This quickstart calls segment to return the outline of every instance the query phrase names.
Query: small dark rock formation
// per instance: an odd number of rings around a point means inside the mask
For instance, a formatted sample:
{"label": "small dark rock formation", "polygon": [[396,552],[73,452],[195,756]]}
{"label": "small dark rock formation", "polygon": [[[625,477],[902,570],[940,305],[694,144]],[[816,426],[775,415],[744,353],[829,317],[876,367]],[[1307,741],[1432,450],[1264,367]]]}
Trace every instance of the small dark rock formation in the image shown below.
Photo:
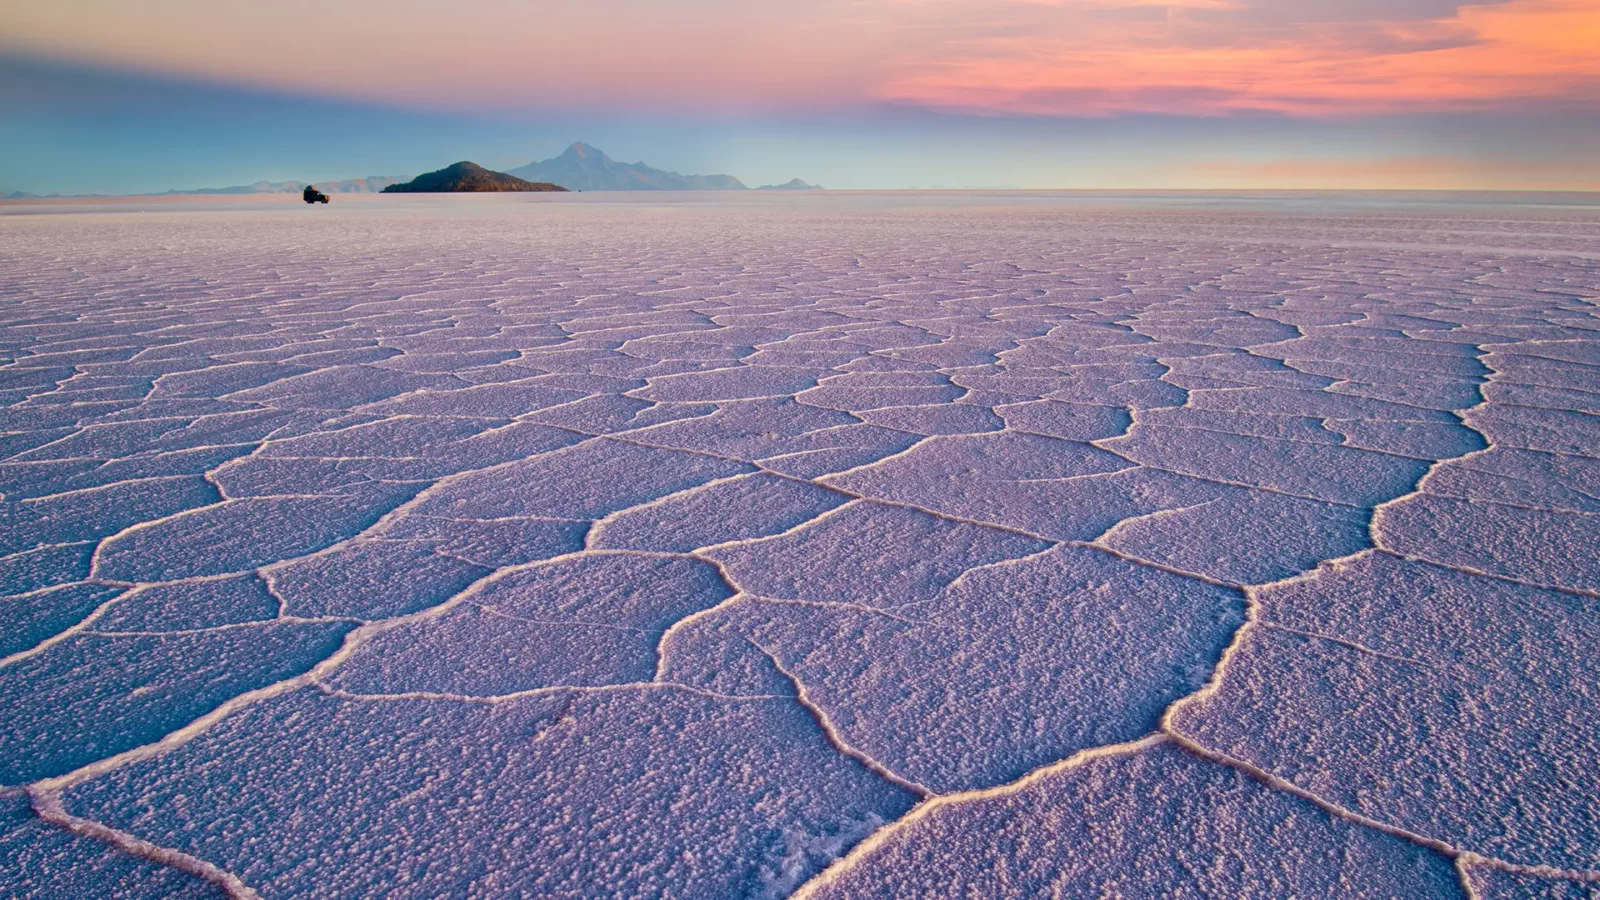
{"label": "small dark rock formation", "polygon": [[409,182],[391,185],[383,189],[382,193],[499,192],[564,192],[568,189],[549,182],[534,182],[503,173],[489,170],[469,161],[462,161],[440,170],[419,175]]}

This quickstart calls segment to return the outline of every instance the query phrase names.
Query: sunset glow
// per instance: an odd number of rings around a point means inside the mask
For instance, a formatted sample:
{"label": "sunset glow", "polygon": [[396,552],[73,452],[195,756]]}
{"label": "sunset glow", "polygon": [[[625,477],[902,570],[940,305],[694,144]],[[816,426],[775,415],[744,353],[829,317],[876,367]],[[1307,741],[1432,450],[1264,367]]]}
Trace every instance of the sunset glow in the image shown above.
{"label": "sunset glow", "polygon": [[[818,174],[852,186],[999,184],[1045,187],[1199,186],[1217,182],[1338,186],[1589,187],[1600,132],[1600,0],[1516,0],[1466,4],[1445,0],[1173,0],[822,0],[813,4],[703,0],[668,5],[640,0],[541,3],[477,0],[445,8],[421,0],[253,3],[242,0],[64,0],[52,3],[9,3],[0,10],[0,58],[85,69],[120,90],[118,73],[179,80],[202,90],[258,92],[316,103],[351,104],[396,115],[542,124],[539,151],[553,152],[576,138],[605,136],[623,155],[656,157],[685,167],[734,166],[776,140],[799,160],[818,158],[817,146],[838,164]],[[52,79],[8,97],[58,125],[94,88],[59,99]],[[1010,120],[1004,169],[975,174],[965,156],[984,152],[976,131]],[[1161,148],[1203,138],[1217,152],[1176,158]],[[535,155],[497,138],[492,149],[510,166]],[[904,154],[913,147],[926,173],[898,158],[873,171],[869,161]],[[245,116],[245,100],[223,106]],[[413,125],[436,136],[440,123]],[[1250,128],[1203,124],[1249,121]]]}
{"label": "sunset glow", "polygon": [[238,4],[164,0],[143,4],[80,0],[9,11],[3,41],[14,48],[343,96],[442,104],[468,90],[492,103],[537,107],[601,102],[620,105],[728,102],[764,108],[843,106],[884,99],[947,108],[1054,115],[1195,114],[1270,111],[1304,116],[1402,111],[1477,109],[1530,101],[1560,104],[1600,97],[1600,0],[1520,0],[1484,5],[1404,4],[1329,17],[1322,4],[1291,2],[1003,2],[999,0],[838,0],[806,7],[738,6],[705,0],[669,10],[624,1],[532,7],[493,2],[441,21],[422,3],[278,4],[271,13]]}
{"label": "sunset glow", "polygon": [[1116,20],[1086,22],[1087,27],[1033,34],[979,38],[963,44],[943,60],[907,62],[903,73],[878,89],[883,96],[937,105],[1045,114],[1094,115],[1140,112],[1219,114],[1252,110],[1311,115],[1485,108],[1530,101],[1560,104],[1600,96],[1600,4],[1590,0],[1515,0],[1498,6],[1461,6],[1451,16],[1411,21],[1273,23],[1229,32],[1212,26],[1215,9],[1168,7],[1161,21]]}

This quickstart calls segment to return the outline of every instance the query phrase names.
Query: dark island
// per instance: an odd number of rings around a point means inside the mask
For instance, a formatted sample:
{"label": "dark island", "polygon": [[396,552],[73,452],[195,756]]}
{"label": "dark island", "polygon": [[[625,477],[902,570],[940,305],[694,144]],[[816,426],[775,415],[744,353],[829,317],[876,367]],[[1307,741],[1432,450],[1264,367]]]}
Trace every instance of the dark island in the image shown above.
{"label": "dark island", "polygon": [[564,192],[568,189],[552,183],[528,181],[508,174],[488,170],[470,161],[462,161],[440,170],[420,175],[408,182],[390,185],[384,188],[382,193],[499,192]]}

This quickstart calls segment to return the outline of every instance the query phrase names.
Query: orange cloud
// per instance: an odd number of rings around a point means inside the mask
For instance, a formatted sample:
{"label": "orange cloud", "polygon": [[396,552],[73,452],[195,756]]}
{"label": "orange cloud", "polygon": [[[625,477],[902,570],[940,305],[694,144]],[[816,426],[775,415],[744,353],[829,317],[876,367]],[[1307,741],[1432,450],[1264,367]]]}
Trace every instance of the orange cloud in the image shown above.
{"label": "orange cloud", "polygon": [[1084,28],[985,38],[957,43],[946,58],[932,65],[909,64],[878,90],[882,97],[939,106],[1042,114],[1097,115],[1130,112],[1212,114],[1258,110],[1304,115],[1472,109],[1532,100],[1572,103],[1600,99],[1600,0],[1517,0],[1501,5],[1462,6],[1449,18],[1415,21],[1338,23],[1218,22],[1169,7],[1163,21],[1138,20],[1091,22]]}
{"label": "orange cloud", "polygon": [[1205,115],[1268,111],[1300,116],[1522,107],[1531,102],[1596,107],[1600,95],[1600,0],[1347,0],[809,0],[684,0],[670,5],[650,0],[458,0],[446,10],[427,0],[55,0],[49,3],[0,3],[0,48],[357,98],[448,107],[746,111],[847,108],[887,100],[954,109],[1058,115],[1107,115],[1144,112]]}

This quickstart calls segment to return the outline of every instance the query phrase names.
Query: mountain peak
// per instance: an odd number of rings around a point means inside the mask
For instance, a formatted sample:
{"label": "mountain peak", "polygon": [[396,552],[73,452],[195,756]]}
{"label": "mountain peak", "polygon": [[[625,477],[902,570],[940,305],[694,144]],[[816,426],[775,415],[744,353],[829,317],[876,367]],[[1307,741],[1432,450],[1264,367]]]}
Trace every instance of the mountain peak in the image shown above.
{"label": "mountain peak", "polygon": [[686,175],[654,168],[644,163],[620,163],[599,149],[582,142],[574,142],[559,156],[510,170],[511,175],[532,180],[552,182],[577,190],[743,190],[747,187],[732,175]]}
{"label": "mountain peak", "polygon": [[583,142],[579,141],[571,144],[562,155],[562,157],[583,159],[594,158],[604,161],[610,159],[605,153],[594,147]]}

